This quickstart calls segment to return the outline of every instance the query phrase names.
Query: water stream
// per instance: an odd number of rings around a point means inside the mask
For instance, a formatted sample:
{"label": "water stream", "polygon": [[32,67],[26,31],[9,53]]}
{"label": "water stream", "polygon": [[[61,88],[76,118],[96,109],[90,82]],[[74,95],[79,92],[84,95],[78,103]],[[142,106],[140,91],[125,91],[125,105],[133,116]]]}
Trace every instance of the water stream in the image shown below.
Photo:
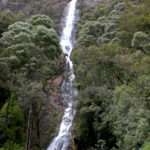
{"label": "water stream", "polygon": [[60,40],[60,44],[64,53],[66,56],[66,73],[64,81],[62,85],[62,96],[64,100],[65,104],[65,109],[64,113],[60,126],[58,134],[52,141],[52,142],[47,149],[48,150],[67,150],[71,149],[69,148],[71,137],[71,129],[75,113],[74,102],[75,90],[73,84],[75,77],[73,69],[73,64],[70,58],[71,53],[73,48],[73,33],[75,22],[76,17],[75,16],[76,12],[76,8],[77,0],[72,0],[68,3],[67,7],[67,11],[64,24],[65,24],[63,28]]}

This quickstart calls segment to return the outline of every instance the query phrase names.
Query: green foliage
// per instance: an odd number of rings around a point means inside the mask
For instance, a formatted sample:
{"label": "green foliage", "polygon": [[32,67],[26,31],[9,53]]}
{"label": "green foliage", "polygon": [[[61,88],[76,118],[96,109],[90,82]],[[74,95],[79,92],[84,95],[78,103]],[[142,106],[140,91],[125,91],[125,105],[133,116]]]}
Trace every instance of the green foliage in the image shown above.
{"label": "green foliage", "polygon": [[33,25],[38,26],[36,25],[41,25],[47,27],[48,28],[52,28],[54,25],[52,20],[50,20],[52,19],[45,15],[36,15],[32,16],[29,20],[29,22]]}
{"label": "green foliage", "polygon": [[[150,38],[146,33],[142,32],[138,32],[134,33],[132,42],[132,46],[135,48],[144,50],[144,47],[149,44],[150,40]],[[148,52],[148,49],[147,50]]]}
{"label": "green foliage", "polygon": [[143,146],[142,150],[149,150],[150,148],[150,143],[148,142],[146,142]]}
{"label": "green foliage", "polygon": [[[120,21],[120,30],[124,31],[127,34],[131,36],[128,36],[128,39],[123,39],[121,38],[124,43],[125,43],[125,40],[131,41],[132,39],[133,34],[136,32],[142,31],[149,34],[150,27],[150,23],[149,20],[150,22],[149,8],[150,4],[148,0],[143,0],[141,3],[134,5],[130,1],[128,2],[125,10],[123,15],[121,17],[119,23]],[[130,44],[125,45],[128,46],[130,46]]]}
{"label": "green foliage", "polygon": [[49,58],[53,59],[59,56],[61,52],[58,44],[59,43],[57,34],[55,30],[51,28],[52,29],[49,29],[43,26],[37,26],[37,27],[34,32],[35,32],[34,36],[34,40],[37,46],[38,45],[41,49],[43,46],[43,51],[44,51],[46,56]]}
{"label": "green foliage", "polygon": [[121,31],[117,32],[116,37],[117,35],[117,39],[118,37],[120,41],[119,42],[120,44],[126,47],[127,45],[127,47],[131,47],[131,45],[132,33],[128,32],[123,30],[124,31]]}
{"label": "green foliage", "polygon": [[143,0],[140,4],[134,5],[131,4],[133,3],[128,3],[127,8],[124,13],[124,14],[121,19],[120,22],[121,26],[121,30],[122,29],[126,31],[132,32],[132,33],[141,30],[139,31],[143,31],[148,32],[148,31],[150,27],[149,24],[150,26],[149,17],[150,17],[149,14],[149,7],[150,5],[148,0]]}
{"label": "green foliage", "polygon": [[12,143],[11,141],[7,143],[6,143],[3,148],[0,148],[0,150],[21,150],[25,149],[21,146],[15,143]]}
{"label": "green foliage", "polygon": [[[112,108],[113,115],[114,129],[114,134],[117,135],[118,139],[118,143],[117,143],[119,148],[128,149],[133,149],[137,144],[141,145],[143,144],[145,139],[149,136],[149,115],[148,117],[149,111],[149,105],[147,100],[147,94],[149,94],[150,93],[146,90],[150,83],[148,80],[149,80],[147,76],[143,76],[145,77],[140,77],[140,79],[138,79],[137,83],[133,83],[129,86],[123,85],[121,87],[117,87],[115,91],[114,92],[114,104]],[[141,88],[142,86],[143,90],[141,92]]]}
{"label": "green foliage", "polygon": [[[3,100],[2,107],[0,111],[0,146],[5,150],[23,150],[26,142],[25,136],[27,136],[25,132],[28,126],[27,122],[30,122],[30,127],[32,131],[31,137],[29,137],[33,139],[31,141],[32,149],[42,146],[45,147],[48,141],[49,143],[49,137],[51,137],[55,129],[50,126],[52,121],[53,127],[56,126],[56,122],[58,121],[59,115],[56,115],[55,119],[51,120],[51,114],[49,116],[49,111],[53,115],[55,114],[53,106],[50,111],[47,110],[49,105],[53,105],[48,101],[48,98],[50,88],[48,84],[48,80],[54,76],[62,74],[63,68],[61,65],[61,61],[63,61],[63,57],[61,57],[61,50],[59,44],[58,36],[56,32],[53,27],[53,23],[51,19],[47,16],[43,15],[37,15],[32,17],[26,21],[19,21],[9,26],[7,31],[3,33],[2,37],[0,38],[0,42],[2,50],[0,53],[0,66],[1,70],[0,79],[0,87],[4,87],[10,91],[11,97]],[[50,118],[48,120],[45,115],[43,120],[49,122],[44,129],[40,130],[41,122],[41,115],[46,113]],[[45,136],[47,139],[41,144],[40,136]],[[31,120],[29,117],[29,112],[32,107]],[[49,104],[47,107],[47,102]],[[15,93],[15,96],[12,94]],[[43,111],[43,107],[45,108]]]}
{"label": "green foliage", "polygon": [[84,20],[80,21],[78,36],[78,44],[73,53],[77,80],[77,84],[79,92],[78,101],[79,99],[75,127],[75,140],[77,145],[77,149],[84,150],[124,150],[149,149],[149,143],[148,143],[150,136],[150,116],[149,118],[150,110],[149,96],[150,82],[150,74],[149,69],[150,65],[149,46],[149,28],[149,11],[150,1],[146,0],[138,1],[133,1],[129,0],[125,1],[119,0],[103,2],[99,5],[91,12],[87,10],[83,12],[81,17]]}
{"label": "green foliage", "polygon": [[[76,118],[76,127],[77,133],[76,137],[79,141],[79,145],[81,149],[85,149],[92,145],[93,145],[93,149],[94,147],[98,147],[98,144],[101,148],[103,141],[105,144],[103,145],[105,148],[106,149],[110,149],[114,141],[115,143],[115,140],[112,134],[111,133],[111,128],[107,119],[105,118],[107,114],[106,112],[110,109],[109,106],[109,105],[112,101],[111,99],[112,95],[111,90],[110,90],[105,87],[87,87],[87,88],[83,90],[79,97],[80,103],[78,106],[78,109],[79,111]],[[107,137],[109,139],[106,141]],[[94,142],[97,141],[97,143]],[[100,143],[101,140],[102,143]],[[109,147],[108,145],[109,143]]]}
{"label": "green foliage", "polygon": [[[100,47],[96,47],[92,46],[87,48],[78,49],[74,54],[74,60],[77,67],[76,69],[78,73],[77,75],[77,79],[83,78],[80,82],[80,86],[83,87],[89,86],[89,84],[98,86],[106,84],[108,86],[112,88],[117,84],[120,84],[126,82],[126,80],[130,80],[134,75],[130,69],[129,67],[128,69],[129,64],[123,59],[127,59],[128,55],[130,55],[130,51],[122,49],[118,44],[113,43],[115,44],[109,43],[111,44],[105,44]],[[124,56],[124,55],[125,50],[126,52],[126,56]],[[90,72],[88,69],[86,68],[90,68]],[[85,56],[85,52],[86,50],[86,54]]]}
{"label": "green foliage", "polygon": [[[54,65],[55,61],[60,55],[61,53],[58,40],[58,36],[53,28],[49,28],[52,26],[47,26],[49,27],[48,29],[46,24],[41,25],[45,20],[45,23],[49,24],[52,20],[48,17],[43,15],[42,16],[38,15],[39,16],[34,16],[31,18],[29,22],[17,22],[12,25],[9,26],[8,31],[3,34],[3,36],[0,41],[4,49],[2,56],[8,58],[8,62],[12,70],[17,68],[17,73],[18,72],[22,73],[22,69],[25,71],[26,68],[26,74],[30,73],[35,72],[40,78],[43,76],[47,76],[56,74],[57,65]],[[50,71],[49,67],[52,66],[52,67]],[[31,21],[34,25],[30,24]],[[45,60],[45,61],[43,65],[43,60]],[[19,71],[18,69],[19,67],[20,69]]]}
{"label": "green foliage", "polygon": [[95,43],[96,42],[96,38],[102,35],[104,32],[105,25],[95,21],[91,21],[87,22],[84,26],[83,24],[82,29],[79,34],[79,40],[78,42],[82,44],[82,42],[84,46],[86,44],[90,45]]}
{"label": "green foliage", "polygon": [[12,24],[18,20],[22,18],[20,17],[22,17],[24,16],[20,13],[14,13],[8,10],[4,10],[6,11],[0,11],[0,37],[1,37],[3,32],[5,32],[10,24]]}
{"label": "green foliage", "polygon": [[5,138],[6,139],[7,139],[4,144],[6,146],[4,146],[5,148],[3,149],[13,150],[14,146],[15,148],[20,147],[19,145],[17,146],[17,142],[19,144],[22,144],[24,141],[25,136],[24,129],[25,122],[24,121],[24,115],[22,110],[19,104],[18,103],[15,95],[12,95],[8,101],[1,109],[0,112],[0,130]]}

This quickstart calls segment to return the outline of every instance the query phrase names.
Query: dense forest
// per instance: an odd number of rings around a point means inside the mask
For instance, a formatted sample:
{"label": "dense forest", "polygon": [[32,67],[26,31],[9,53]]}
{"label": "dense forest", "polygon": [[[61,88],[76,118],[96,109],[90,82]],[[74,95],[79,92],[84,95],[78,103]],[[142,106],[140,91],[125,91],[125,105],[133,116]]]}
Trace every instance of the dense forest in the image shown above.
{"label": "dense forest", "polygon": [[[24,1],[16,1],[15,6],[12,0],[11,2],[15,9],[9,8],[10,5],[8,1],[4,8],[1,1],[0,22],[0,96],[0,150],[21,150],[28,149],[32,150],[45,149],[50,140],[54,135],[55,130],[62,113],[62,104],[58,101],[60,96],[58,81],[55,83],[62,76],[64,69],[64,59],[60,48],[59,41],[58,32],[56,32],[57,25],[56,23],[58,18],[53,21],[53,15],[46,16],[47,12],[39,14],[37,14],[38,7],[35,5],[36,1],[32,1],[33,7],[24,6],[24,9],[17,8]],[[29,14],[25,13],[25,7],[36,12]],[[25,0],[26,4],[30,5]]]}
{"label": "dense forest", "polygon": [[150,0],[109,0],[102,2],[94,8],[84,8],[81,12],[81,17],[78,25],[77,46],[73,53],[76,75],[76,83],[79,91],[77,113],[74,128],[74,138],[77,145],[77,149],[82,150],[150,150],[150,8]]}
{"label": "dense forest", "polygon": [[[56,32],[53,28],[53,23],[51,19],[47,16],[41,15],[36,15],[25,21],[19,21],[9,26],[7,31],[2,34],[0,41],[1,45],[0,58],[0,66],[1,70],[0,79],[1,98],[0,113],[0,132],[1,134],[0,139],[0,144],[4,146],[4,149],[20,150],[23,148],[19,147],[25,142],[25,138],[27,138],[27,141],[32,143],[33,147],[32,149],[36,149],[46,141],[39,141],[40,137],[45,139],[50,137],[51,130],[53,130],[58,114],[53,120],[51,124],[49,120],[49,127],[46,127],[45,120],[48,125],[48,120],[46,119],[47,115],[52,119],[50,116],[55,116],[56,110],[52,106],[52,109],[47,107],[48,103],[50,108],[49,96],[48,96],[53,89],[48,83],[48,80],[54,77],[59,75],[63,72],[62,63],[61,52]],[[42,132],[40,130],[43,128]],[[47,128],[49,129],[47,132]]]}
{"label": "dense forest", "polygon": [[[75,85],[78,91],[76,111],[72,133],[72,150],[150,150],[150,0],[78,0],[78,7],[80,18],[76,26],[76,44],[72,56],[76,78]],[[61,98],[61,84],[65,75],[65,62],[59,42],[60,28],[64,9],[69,0],[1,0],[0,3],[0,97],[0,150],[45,150],[49,143],[56,134],[64,109],[64,104]]]}

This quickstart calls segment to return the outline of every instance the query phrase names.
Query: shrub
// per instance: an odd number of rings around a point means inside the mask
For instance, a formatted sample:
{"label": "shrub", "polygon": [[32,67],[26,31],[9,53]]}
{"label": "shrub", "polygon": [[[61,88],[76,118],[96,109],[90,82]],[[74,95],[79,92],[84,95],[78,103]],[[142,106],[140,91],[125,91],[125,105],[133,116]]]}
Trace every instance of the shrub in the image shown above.
{"label": "shrub", "polygon": [[144,46],[148,44],[150,41],[150,40],[149,36],[145,33],[141,31],[134,33],[131,45],[132,45],[132,47],[139,49],[140,49],[144,50]]}
{"label": "shrub", "polygon": [[142,145],[142,150],[149,150],[150,148],[150,143],[149,142],[145,142],[143,146]]}

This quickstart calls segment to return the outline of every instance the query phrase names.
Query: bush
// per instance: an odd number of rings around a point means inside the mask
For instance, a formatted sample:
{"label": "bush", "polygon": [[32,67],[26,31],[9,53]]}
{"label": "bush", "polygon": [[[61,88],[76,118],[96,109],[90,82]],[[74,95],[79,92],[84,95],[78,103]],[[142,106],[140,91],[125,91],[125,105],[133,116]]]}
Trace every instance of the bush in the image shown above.
{"label": "bush", "polygon": [[25,120],[23,112],[20,106],[17,101],[16,96],[12,95],[8,101],[8,102],[4,104],[0,111],[0,130],[6,138],[7,139],[5,143],[7,146],[7,142],[12,143],[12,144],[16,142],[16,143],[20,144],[24,143],[24,141],[25,136],[24,129],[25,125],[24,118]]}
{"label": "bush", "polygon": [[24,146],[23,148],[21,145],[14,143],[10,141],[11,142],[7,142],[4,146],[5,147],[0,148],[0,150],[24,150]]}
{"label": "bush", "polygon": [[150,37],[145,33],[141,31],[134,33],[132,41],[132,45],[131,43],[132,47],[133,47],[137,49],[141,49],[144,50],[144,46],[148,44],[150,41]]}
{"label": "bush", "polygon": [[54,24],[52,20],[52,19],[45,15],[36,15],[32,16],[29,20],[29,24],[30,23],[33,25],[38,26],[36,25],[41,25],[46,27],[49,28],[53,28]]}
{"label": "bush", "polygon": [[145,142],[142,148],[142,150],[149,150],[150,148],[150,143],[149,142]]}
{"label": "bush", "polygon": [[146,53],[150,53],[150,43],[145,43],[147,44],[143,45],[143,49]]}

